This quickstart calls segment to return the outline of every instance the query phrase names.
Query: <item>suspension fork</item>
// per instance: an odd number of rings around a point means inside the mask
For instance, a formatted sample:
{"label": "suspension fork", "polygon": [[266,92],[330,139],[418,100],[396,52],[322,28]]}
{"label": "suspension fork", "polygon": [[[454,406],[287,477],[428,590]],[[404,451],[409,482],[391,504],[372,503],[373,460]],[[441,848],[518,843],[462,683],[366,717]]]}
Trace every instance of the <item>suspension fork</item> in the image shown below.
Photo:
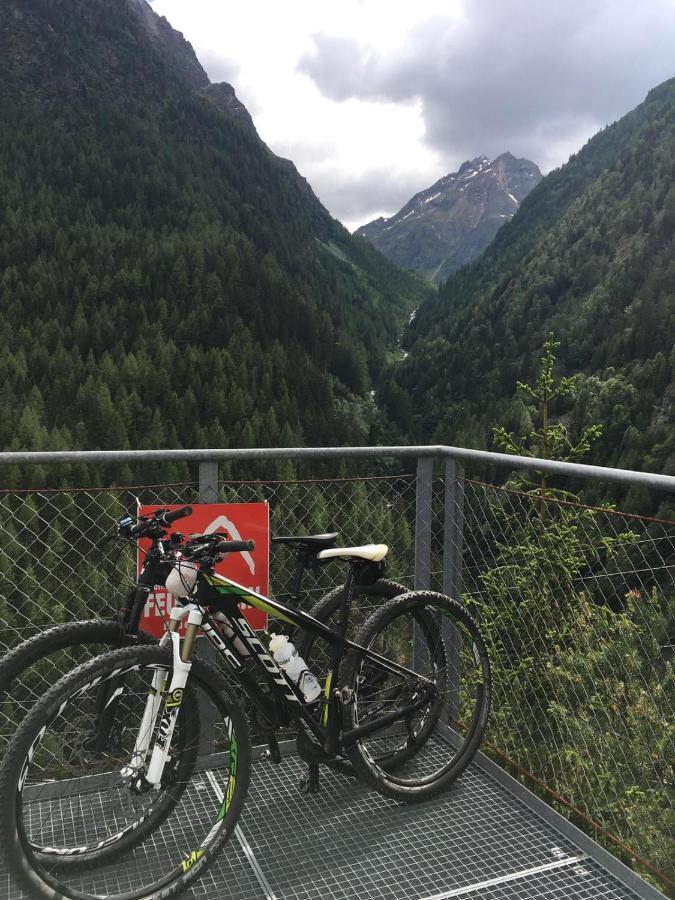
{"label": "suspension fork", "polygon": [[[203,618],[201,610],[194,603],[181,607],[176,607],[172,610],[168,633],[162,638],[161,647],[171,642],[172,652],[172,674],[169,686],[165,690],[166,674],[162,669],[154,673],[130,765],[136,773],[144,765],[149,752],[150,759],[145,777],[146,783],[155,788],[160,786],[164,769],[169,755],[169,749],[192,663],[190,659],[194,646],[194,642]],[[178,632],[181,622],[187,620],[186,634],[182,644]],[[164,709],[157,729],[155,725],[163,699]],[[154,745],[150,748],[151,737],[156,733]]]}
{"label": "suspension fork", "polygon": [[[131,777],[140,771],[145,765],[156,718],[160,707],[167,677],[165,671],[157,668],[153,675],[141,722],[130,761],[121,771],[122,777]],[[169,636],[175,632],[177,637],[178,623],[174,626],[173,617],[169,624],[170,631],[163,636],[160,642],[160,646],[166,646],[173,638]]]}

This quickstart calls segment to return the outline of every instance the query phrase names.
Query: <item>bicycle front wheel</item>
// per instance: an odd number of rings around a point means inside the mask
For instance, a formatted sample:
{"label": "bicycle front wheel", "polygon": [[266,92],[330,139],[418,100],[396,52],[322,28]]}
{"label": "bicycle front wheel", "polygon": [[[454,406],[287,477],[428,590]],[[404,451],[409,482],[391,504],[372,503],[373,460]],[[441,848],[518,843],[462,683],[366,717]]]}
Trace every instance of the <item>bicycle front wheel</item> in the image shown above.
{"label": "bicycle front wheel", "polygon": [[375,658],[366,656],[361,650],[352,650],[344,661],[343,678],[349,691],[343,721],[345,749],[357,775],[385,795],[413,802],[435,796],[457,778],[473,758],[486,728],[490,707],[491,687],[490,666],[485,643],[474,620],[462,605],[441,594],[424,591],[406,593],[388,602],[365,623],[355,642],[379,655]]}
{"label": "bicycle front wheel", "polygon": [[[183,696],[163,693],[150,724],[146,714],[155,683],[169,684],[172,672],[171,651],[157,646],[115,650],[79,668],[58,683],[39,701],[17,730],[0,769],[0,843],[8,870],[30,896],[50,898],[141,900],[172,896],[205,870],[233,830],[247,791],[250,766],[250,742],[245,715],[228,694],[227,684],[220,672],[195,659]],[[87,740],[102,683],[124,686],[116,698],[113,723],[107,723],[106,744]],[[152,788],[143,777],[153,744],[166,740],[165,713],[178,704],[179,710],[160,784]],[[138,754],[139,738],[148,737],[145,757]],[[114,860],[105,849],[115,846]],[[204,713],[212,708],[204,729]],[[182,760],[190,757],[189,766],[182,766]],[[173,790],[172,805],[165,799]]]}

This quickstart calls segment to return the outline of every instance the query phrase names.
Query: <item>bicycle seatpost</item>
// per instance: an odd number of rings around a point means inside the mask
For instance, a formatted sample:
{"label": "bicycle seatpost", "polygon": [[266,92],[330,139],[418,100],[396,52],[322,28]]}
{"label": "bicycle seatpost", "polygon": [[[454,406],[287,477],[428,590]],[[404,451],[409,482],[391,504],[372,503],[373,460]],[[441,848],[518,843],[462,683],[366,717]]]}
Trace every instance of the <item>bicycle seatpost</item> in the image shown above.
{"label": "bicycle seatpost", "polygon": [[[331,647],[331,670],[334,679],[332,696],[328,698],[328,702],[334,706],[339,702],[336,698],[334,692],[339,686],[339,670],[344,651],[349,621],[349,615],[354,592],[355,577],[357,564],[355,561],[350,561],[342,599],[340,606],[340,614],[336,630],[342,639]],[[330,754],[337,752],[339,745],[339,717],[334,713],[329,719],[328,733],[325,739],[324,746],[325,751]]]}
{"label": "bicycle seatpost", "polygon": [[291,589],[290,597],[299,605],[301,600],[301,592],[304,573],[308,567],[308,553],[304,550],[299,550],[296,554],[296,564]]}

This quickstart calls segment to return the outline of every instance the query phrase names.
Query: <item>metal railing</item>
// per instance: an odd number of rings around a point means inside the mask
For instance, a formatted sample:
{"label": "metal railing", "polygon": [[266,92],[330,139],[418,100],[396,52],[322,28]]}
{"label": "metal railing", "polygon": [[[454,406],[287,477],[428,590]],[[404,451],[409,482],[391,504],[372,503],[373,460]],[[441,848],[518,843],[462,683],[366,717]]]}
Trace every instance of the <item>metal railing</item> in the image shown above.
{"label": "metal railing", "polygon": [[[462,599],[481,621],[493,658],[495,702],[488,738],[489,753],[539,792],[560,802],[582,826],[625,859],[635,859],[663,885],[674,879],[672,835],[675,831],[675,750],[673,648],[675,629],[675,523],[672,515],[641,516],[580,502],[574,495],[550,488],[589,480],[645,488],[662,498],[675,493],[675,477],[534,459],[448,447],[318,448],[0,453],[0,466],[185,462],[195,466],[195,481],[170,485],[0,492],[0,614],[6,623],[2,639],[8,647],[51,622],[104,614],[116,607],[125,579],[134,577],[131,554],[114,563],[111,543],[100,561],[96,549],[116,518],[137,502],[169,503],[269,501],[273,534],[337,529],[348,543],[377,540],[391,545],[389,575],[416,589],[432,588]],[[367,459],[396,462],[403,471],[393,474],[301,477],[293,480],[220,480],[218,463],[279,460],[325,463]],[[272,591],[280,592],[291,576],[289,556],[277,551],[271,560]],[[550,475],[546,492],[503,478],[513,470]],[[310,588],[316,597],[342,578],[339,570],[322,569]],[[23,690],[26,705],[54,675],[46,670]],[[416,473],[404,469],[416,460]]]}

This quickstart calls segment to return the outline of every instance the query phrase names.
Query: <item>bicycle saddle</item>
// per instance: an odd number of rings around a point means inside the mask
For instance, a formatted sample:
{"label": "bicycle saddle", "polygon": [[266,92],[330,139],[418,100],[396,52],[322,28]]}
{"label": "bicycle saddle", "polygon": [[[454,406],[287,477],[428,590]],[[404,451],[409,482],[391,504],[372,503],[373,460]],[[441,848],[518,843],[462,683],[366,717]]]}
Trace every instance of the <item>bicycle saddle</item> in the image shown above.
{"label": "bicycle saddle", "polygon": [[338,533],[326,533],[324,534],[305,536],[280,536],[271,538],[272,543],[296,545],[302,549],[313,550],[320,550],[334,547]]}
{"label": "bicycle saddle", "polygon": [[319,560],[323,560],[337,558],[358,558],[374,562],[380,562],[386,555],[388,551],[388,546],[384,544],[369,544],[363,546],[343,548],[331,548],[320,551],[317,555]]}

